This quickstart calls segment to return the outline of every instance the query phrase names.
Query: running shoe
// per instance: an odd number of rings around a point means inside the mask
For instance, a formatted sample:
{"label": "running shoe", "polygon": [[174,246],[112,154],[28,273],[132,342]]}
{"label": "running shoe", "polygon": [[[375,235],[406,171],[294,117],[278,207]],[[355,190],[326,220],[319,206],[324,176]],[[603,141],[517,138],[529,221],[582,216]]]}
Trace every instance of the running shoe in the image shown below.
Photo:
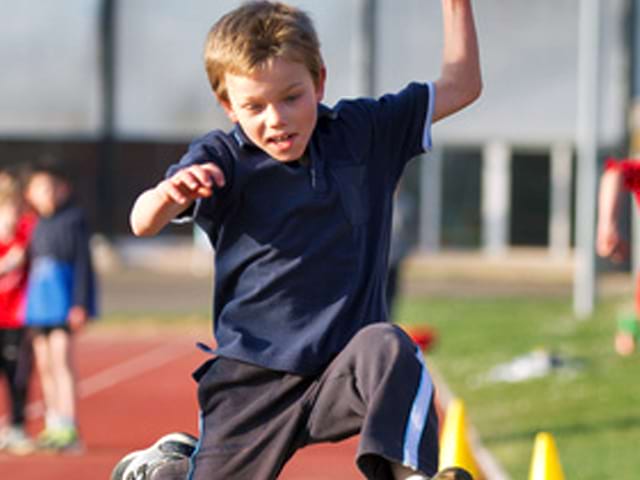
{"label": "running shoe", "polygon": [[81,453],[84,449],[83,445],[80,438],[78,430],[74,427],[64,427],[66,428],[46,429],[39,434],[37,440],[36,445],[38,449],[48,451],[62,453]]}
{"label": "running shoe", "polygon": [[25,455],[31,453],[35,448],[35,444],[31,438],[25,432],[24,428],[16,426],[9,426],[0,433],[0,449],[16,455]]}
{"label": "running shoe", "polygon": [[189,459],[195,450],[197,442],[197,438],[185,433],[171,433],[162,437],[147,449],[132,452],[123,457],[114,468],[111,474],[111,480],[152,480],[161,478],[186,478],[190,467]]}

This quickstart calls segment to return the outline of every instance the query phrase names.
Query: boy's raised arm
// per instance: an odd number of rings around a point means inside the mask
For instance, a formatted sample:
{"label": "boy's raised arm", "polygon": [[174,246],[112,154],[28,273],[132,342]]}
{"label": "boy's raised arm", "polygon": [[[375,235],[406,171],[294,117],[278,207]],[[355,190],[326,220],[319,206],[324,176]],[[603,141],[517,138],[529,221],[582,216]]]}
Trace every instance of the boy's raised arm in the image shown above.
{"label": "boy's raised arm", "polygon": [[482,82],[477,38],[472,8],[472,0],[442,0],[444,41],[443,54],[443,63],[440,77],[435,83],[436,91],[433,118],[434,122],[458,111],[478,98],[482,89]]}
{"label": "boy's raised arm", "polygon": [[225,183],[224,175],[220,168],[210,162],[206,164],[195,164],[180,170],[172,176],[160,182],[155,187],[145,191],[139,196],[134,204],[130,217],[130,222],[133,233],[138,236],[148,236],[155,235],[174,218],[189,207],[196,199],[212,196],[214,184],[222,188]]}

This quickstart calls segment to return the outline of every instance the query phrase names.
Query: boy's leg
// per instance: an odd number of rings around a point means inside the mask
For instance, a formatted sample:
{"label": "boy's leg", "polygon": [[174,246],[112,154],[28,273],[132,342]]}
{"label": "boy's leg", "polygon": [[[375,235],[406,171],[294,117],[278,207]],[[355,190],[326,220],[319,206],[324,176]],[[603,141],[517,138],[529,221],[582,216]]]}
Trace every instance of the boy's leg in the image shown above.
{"label": "boy's leg", "polygon": [[133,471],[144,471],[143,475],[136,477],[145,480],[203,480],[228,479],[239,480],[274,480],[286,462],[300,445],[303,438],[301,434],[307,412],[304,407],[304,398],[308,391],[314,388],[316,377],[308,378],[270,370],[225,358],[217,358],[207,362],[197,370],[194,376],[198,382],[198,398],[201,412],[199,440],[189,461],[163,453],[162,438],[148,449],[127,455],[116,465],[112,474],[112,480],[128,480],[127,475]]}
{"label": "boy's leg", "polygon": [[199,383],[198,394],[201,413],[200,438],[193,460],[189,480],[231,479],[236,480],[275,480],[286,462],[301,444],[304,421],[306,414],[303,400],[309,389],[313,387],[316,377],[307,378],[271,370],[224,358],[217,358],[194,374]]}
{"label": "boy's leg", "polygon": [[405,333],[398,327],[382,323],[369,326],[361,330],[335,359],[322,376],[308,422],[308,437],[304,443],[314,443],[341,439],[360,431],[361,437],[357,461],[359,467],[368,479],[394,479],[390,466],[394,463],[407,466],[426,475],[435,475],[438,464],[438,422],[433,402],[433,386],[430,376],[423,363],[421,353]]}

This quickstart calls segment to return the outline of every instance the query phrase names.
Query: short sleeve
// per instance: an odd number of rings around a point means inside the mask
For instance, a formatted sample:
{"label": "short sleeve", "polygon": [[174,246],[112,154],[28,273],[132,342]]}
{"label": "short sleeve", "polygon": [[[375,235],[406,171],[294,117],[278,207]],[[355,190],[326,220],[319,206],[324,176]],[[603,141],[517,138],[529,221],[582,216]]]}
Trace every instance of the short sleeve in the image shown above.
{"label": "short sleeve", "polygon": [[219,131],[213,131],[193,141],[178,163],[171,165],[167,170],[164,178],[169,178],[182,169],[197,164],[214,163],[222,170],[225,177],[225,187],[214,187],[213,195],[206,199],[199,199],[189,208],[177,216],[172,222],[177,224],[195,222],[207,232],[212,228],[217,209],[233,182],[233,168],[232,161],[221,137],[226,133]]}
{"label": "short sleeve", "polygon": [[387,172],[391,171],[394,178],[398,178],[407,162],[411,159],[431,149],[431,125],[435,90],[432,84],[413,82],[397,93],[387,94],[377,99],[366,99],[346,103],[344,108],[339,110],[348,120],[349,128],[354,131],[348,133],[348,138],[358,138],[364,141],[368,146],[367,156],[376,164],[375,168]]}

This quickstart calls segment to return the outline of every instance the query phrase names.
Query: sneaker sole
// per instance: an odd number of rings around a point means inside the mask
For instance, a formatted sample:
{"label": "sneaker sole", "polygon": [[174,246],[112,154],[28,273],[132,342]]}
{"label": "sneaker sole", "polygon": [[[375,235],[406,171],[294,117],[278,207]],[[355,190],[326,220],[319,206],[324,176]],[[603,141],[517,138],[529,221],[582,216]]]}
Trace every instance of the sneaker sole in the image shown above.
{"label": "sneaker sole", "polygon": [[12,455],[21,456],[27,455],[34,452],[36,449],[35,445],[31,444],[26,444],[24,445],[10,445],[4,448],[5,452]]}

